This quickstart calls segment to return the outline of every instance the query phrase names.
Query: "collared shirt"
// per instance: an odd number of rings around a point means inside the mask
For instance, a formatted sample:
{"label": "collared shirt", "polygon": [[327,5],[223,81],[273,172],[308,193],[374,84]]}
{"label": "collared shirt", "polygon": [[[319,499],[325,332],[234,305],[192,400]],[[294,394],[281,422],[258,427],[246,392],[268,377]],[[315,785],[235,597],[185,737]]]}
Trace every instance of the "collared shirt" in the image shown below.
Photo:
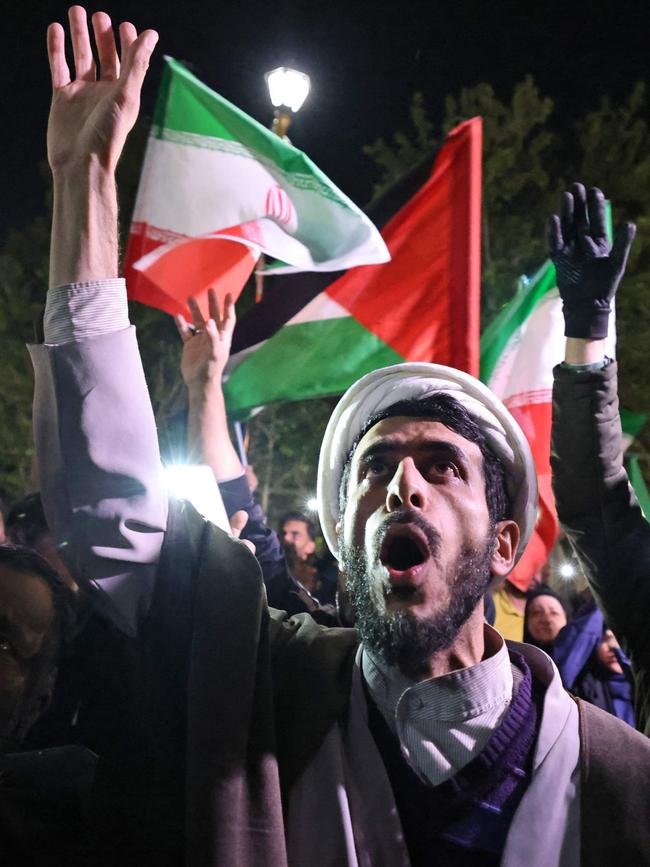
{"label": "collared shirt", "polygon": [[431,785],[438,785],[453,776],[480,753],[503,718],[523,675],[511,664],[505,642],[497,632],[486,625],[486,646],[498,647],[497,651],[476,665],[417,683],[405,677],[397,669],[384,666],[364,648],[361,661],[362,671],[372,697],[394,735],[398,738],[403,755],[420,778]]}

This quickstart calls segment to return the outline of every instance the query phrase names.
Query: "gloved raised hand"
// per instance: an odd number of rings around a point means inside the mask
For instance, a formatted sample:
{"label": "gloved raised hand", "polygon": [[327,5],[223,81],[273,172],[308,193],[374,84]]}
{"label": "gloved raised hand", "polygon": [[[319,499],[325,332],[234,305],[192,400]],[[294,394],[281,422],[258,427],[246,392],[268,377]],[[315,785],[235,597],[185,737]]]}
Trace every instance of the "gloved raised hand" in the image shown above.
{"label": "gloved raised hand", "polygon": [[565,336],[594,340],[606,338],[611,303],[624,272],[629,253],[636,231],[635,224],[627,223],[617,231],[613,246],[607,239],[605,197],[599,189],[591,188],[587,196],[583,184],[574,183],[569,191],[564,193],[561,218],[556,215],[550,216],[548,224],[548,240],[550,256],[556,267],[558,288],[562,299],[565,322]]}

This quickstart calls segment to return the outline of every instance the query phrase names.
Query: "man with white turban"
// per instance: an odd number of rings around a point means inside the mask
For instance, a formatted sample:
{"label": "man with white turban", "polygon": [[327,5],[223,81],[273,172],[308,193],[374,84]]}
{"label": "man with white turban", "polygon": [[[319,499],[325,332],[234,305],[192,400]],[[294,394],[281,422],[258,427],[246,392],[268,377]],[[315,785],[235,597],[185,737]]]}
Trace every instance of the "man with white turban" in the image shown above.
{"label": "man with white turban", "polygon": [[328,544],[344,567],[358,614],[359,631],[319,627],[310,616],[267,611],[259,569],[250,551],[184,505],[168,504],[161,478],[155,427],[122,281],[117,280],[115,164],[137,112],[139,92],[156,34],[121,25],[123,64],[119,66],[108,15],[92,16],[102,73],[97,80],[83,8],[74,6],[69,12],[78,79],[70,81],[61,26],[51,26],[48,41],[54,90],[49,126],[49,154],[55,181],[51,283],[44,315],[45,344],[31,348],[36,375],[34,422],[44,504],[49,524],[99,611],[119,630],[127,699],[113,717],[116,746],[103,752],[96,813],[102,838],[93,837],[101,863],[257,867],[390,867],[427,864],[547,867],[610,864],[590,842],[590,826],[606,819],[611,836],[620,839],[621,864],[650,863],[649,822],[635,822],[648,807],[647,787],[625,785],[630,770],[650,776],[650,747],[627,726],[569,698],[549,657],[534,647],[507,643],[482,620],[483,592],[513,567],[532,531],[536,510],[535,473],[525,437],[505,408],[483,385],[465,374],[436,365],[406,364],[369,373],[345,393],[325,432],[319,470],[319,513]]}
{"label": "man with white turban", "polygon": [[[537,647],[505,641],[483,619],[483,595],[491,583],[507,574],[522,553],[535,525],[537,505],[536,475],[528,443],[511,414],[485,386],[467,374],[435,364],[410,363],[373,371],[351,386],[336,407],[325,432],[318,473],[319,516],[327,544],[343,566],[356,613],[360,644],[346,656],[333,648],[345,638],[334,630],[319,633],[300,617],[275,634],[280,753],[288,793],[287,838],[291,865],[533,865],[537,867],[606,864],[601,851],[591,844],[593,826],[606,824],[605,837],[621,849],[622,863],[644,863],[650,853],[650,834],[629,820],[649,813],[650,798],[642,786],[627,785],[623,777],[650,771],[650,744],[614,719],[568,696],[551,659]],[[287,641],[287,660],[277,648],[292,627],[296,642]],[[309,750],[303,732],[316,728]],[[625,774],[617,764],[625,754]],[[341,699],[337,715],[332,696]]]}
{"label": "man with white turban", "polygon": [[[477,604],[493,578],[506,574],[524,549],[534,525],[536,510],[536,475],[527,441],[509,413],[488,389],[471,376],[439,365],[412,362],[374,371],[355,383],[341,400],[328,424],[321,452],[318,496],[321,526],[332,552],[342,561],[358,611],[358,625],[367,646],[371,639],[366,629],[376,632],[375,607],[370,604],[370,594],[386,596],[386,630],[420,623],[417,632],[423,638],[427,622],[434,650],[441,650],[459,633],[471,611],[478,623],[479,661],[482,656],[482,611]],[[435,562],[454,550],[442,536],[443,506],[465,522],[442,582],[435,575],[435,615],[423,617],[428,553]],[[355,503],[378,490],[387,502],[376,518],[367,522],[363,549],[354,542]],[[468,493],[474,510],[469,516],[461,514],[461,492]],[[403,636],[407,652],[416,653],[417,640]],[[456,438],[469,438],[476,446],[468,451]],[[415,450],[411,463],[395,459],[408,456],[410,440]],[[487,502],[487,524],[480,510],[481,498]],[[410,569],[397,569],[403,559],[414,561]],[[416,490],[408,490],[414,469],[423,477],[413,479]],[[473,461],[477,464],[477,478],[468,478]],[[400,474],[392,481],[386,475]],[[468,566],[471,574],[462,577]]]}
{"label": "man with white turban", "polygon": [[[535,526],[536,478],[528,443],[513,418],[489,390],[471,376],[440,365],[413,363],[376,370],[355,383],[341,399],[328,425],[321,450],[318,483],[319,514],[325,538],[345,570],[361,639],[352,670],[346,728],[332,728],[308,768],[294,784],[290,802],[288,837],[290,862],[364,864],[359,845],[373,864],[429,863],[434,853],[445,863],[520,863],[531,829],[543,834],[547,852],[540,864],[560,863],[560,852],[578,842],[567,831],[578,822],[578,802],[565,793],[575,792],[579,749],[576,706],[562,690],[551,660],[533,648],[508,648],[497,632],[484,623],[482,599],[490,584],[510,572]],[[321,784],[328,770],[343,781],[354,781],[343,802]],[[550,826],[537,809],[541,792],[557,823]],[[323,858],[308,854],[316,826]]]}

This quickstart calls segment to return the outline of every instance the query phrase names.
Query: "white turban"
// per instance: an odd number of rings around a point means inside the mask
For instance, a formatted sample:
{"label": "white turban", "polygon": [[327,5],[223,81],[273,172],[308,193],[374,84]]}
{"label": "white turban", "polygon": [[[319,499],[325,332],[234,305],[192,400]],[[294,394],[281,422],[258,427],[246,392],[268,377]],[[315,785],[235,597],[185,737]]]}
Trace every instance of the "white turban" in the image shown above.
{"label": "white turban", "polygon": [[396,403],[406,400],[422,400],[441,392],[447,393],[461,403],[481,429],[491,450],[501,461],[505,471],[507,488],[512,506],[512,518],[519,525],[521,536],[516,555],[519,560],[534,529],[537,513],[537,476],[529,445],[519,425],[499,399],[482,383],[470,375],[443,365],[413,362],[378,369],[364,376],[350,387],[338,403],[327,425],[319,457],[317,498],[319,518],[325,539],[333,555],[338,558],[338,545],[336,525],[339,519],[339,489],[345,462],[356,439],[372,417]]}

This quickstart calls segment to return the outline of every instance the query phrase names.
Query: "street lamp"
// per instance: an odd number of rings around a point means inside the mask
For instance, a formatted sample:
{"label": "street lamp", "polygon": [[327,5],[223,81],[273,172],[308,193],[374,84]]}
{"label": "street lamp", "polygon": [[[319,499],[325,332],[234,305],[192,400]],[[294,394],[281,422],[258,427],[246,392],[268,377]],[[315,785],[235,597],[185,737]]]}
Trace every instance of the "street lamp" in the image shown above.
{"label": "street lamp", "polygon": [[310,79],[308,75],[297,70],[286,67],[279,67],[265,74],[271,101],[275,109],[272,129],[280,138],[286,138],[286,133],[291,122],[293,113],[297,112],[303,104],[309,93],[310,87]]}
{"label": "street lamp", "polygon": [[570,562],[567,561],[561,564],[559,568],[559,573],[562,578],[566,580],[572,579],[575,576],[576,572],[575,566]]}

